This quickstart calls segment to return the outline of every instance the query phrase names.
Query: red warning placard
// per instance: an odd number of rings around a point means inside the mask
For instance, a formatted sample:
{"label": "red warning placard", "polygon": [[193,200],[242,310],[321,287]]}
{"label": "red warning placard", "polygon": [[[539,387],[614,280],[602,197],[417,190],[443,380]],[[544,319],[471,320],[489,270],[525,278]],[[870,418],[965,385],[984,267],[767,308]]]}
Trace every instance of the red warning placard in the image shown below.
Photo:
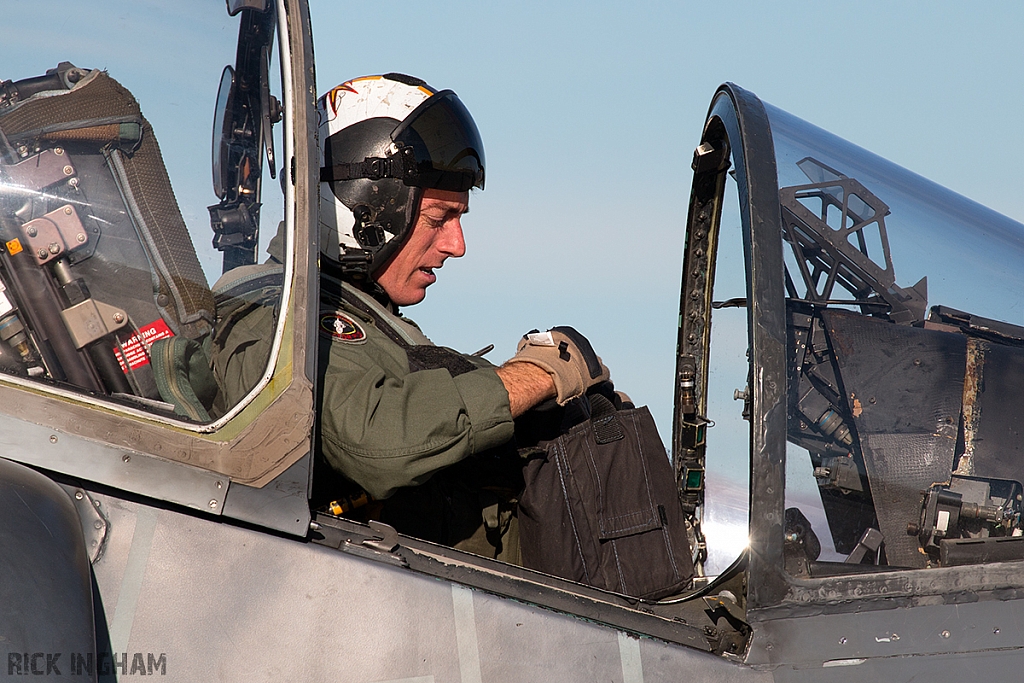
{"label": "red warning placard", "polygon": [[[122,345],[128,364],[133,370],[149,364],[148,348],[151,343],[161,339],[175,336],[163,319],[159,319],[142,327],[126,341]],[[114,351],[123,372],[129,372],[120,348],[115,347]]]}

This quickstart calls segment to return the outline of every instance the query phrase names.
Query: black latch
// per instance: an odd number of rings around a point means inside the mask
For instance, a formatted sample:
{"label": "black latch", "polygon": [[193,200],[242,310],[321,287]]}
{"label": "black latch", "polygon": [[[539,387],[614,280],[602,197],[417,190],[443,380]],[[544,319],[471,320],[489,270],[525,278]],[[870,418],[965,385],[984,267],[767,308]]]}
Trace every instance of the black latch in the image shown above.
{"label": "black latch", "polygon": [[700,174],[711,171],[718,172],[726,170],[730,164],[728,157],[729,152],[727,143],[723,141],[704,141],[694,151],[691,167],[695,173]]}
{"label": "black latch", "polygon": [[239,202],[232,204],[219,204],[208,207],[211,218],[211,225],[214,232],[213,246],[220,251],[232,248],[253,248],[256,244],[256,237],[258,233],[258,213],[261,203],[252,203]]}

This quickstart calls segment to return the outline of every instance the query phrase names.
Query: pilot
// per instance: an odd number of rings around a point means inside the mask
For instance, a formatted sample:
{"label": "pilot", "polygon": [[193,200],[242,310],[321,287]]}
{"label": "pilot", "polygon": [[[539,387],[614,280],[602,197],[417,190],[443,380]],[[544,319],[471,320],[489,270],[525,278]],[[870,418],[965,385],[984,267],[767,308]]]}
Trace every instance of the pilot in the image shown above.
{"label": "pilot", "polygon": [[374,500],[352,514],[366,514],[397,527],[400,532],[506,560],[517,561],[511,500],[522,486],[521,465],[513,445],[514,419],[552,397],[562,405],[610,376],[586,339],[569,327],[525,335],[514,358],[497,368],[482,357],[435,346],[400,309],[421,302],[446,260],[466,253],[461,221],[469,206],[470,190],[484,187],[484,153],[477,127],[466,108],[452,90],[437,91],[418,79],[399,74],[358,78],[335,87],[319,99],[321,154],[321,263],[319,456],[341,478],[318,477],[319,488],[332,500],[344,489],[345,508]]}

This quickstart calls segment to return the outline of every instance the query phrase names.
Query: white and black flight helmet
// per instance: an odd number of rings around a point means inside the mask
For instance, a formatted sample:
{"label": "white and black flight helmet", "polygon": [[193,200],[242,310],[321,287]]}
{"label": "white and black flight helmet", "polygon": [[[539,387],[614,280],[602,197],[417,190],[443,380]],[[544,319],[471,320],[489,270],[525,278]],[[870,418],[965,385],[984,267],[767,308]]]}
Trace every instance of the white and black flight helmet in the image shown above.
{"label": "white and black flight helmet", "polygon": [[353,279],[369,279],[409,236],[424,187],[461,192],[484,187],[484,152],[478,129],[466,108],[452,90],[435,91],[419,79],[394,73],[355,79],[334,87],[317,101],[321,147],[320,170],[320,240],[322,255],[341,266],[342,276]]}

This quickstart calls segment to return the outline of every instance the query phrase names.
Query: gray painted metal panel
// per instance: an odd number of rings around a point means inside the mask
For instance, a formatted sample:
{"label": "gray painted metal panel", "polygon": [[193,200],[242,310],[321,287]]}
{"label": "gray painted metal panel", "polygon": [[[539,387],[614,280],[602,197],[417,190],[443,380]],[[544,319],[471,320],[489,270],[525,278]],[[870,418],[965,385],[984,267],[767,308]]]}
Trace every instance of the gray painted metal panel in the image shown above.
{"label": "gray painted metal panel", "polygon": [[[891,609],[837,614],[811,614],[762,622],[755,630],[749,659],[793,669],[779,680],[826,680],[804,677],[799,671],[843,670],[827,673],[831,680],[873,680],[872,675],[879,674],[878,680],[909,680],[921,672],[903,660],[910,658],[923,665],[927,655],[989,658],[985,666],[1006,667],[1011,662],[1001,656],[992,660],[994,653],[1016,652],[1017,659],[1012,669],[1001,669],[1003,676],[1018,669],[1024,654],[1024,600],[990,600],[978,602],[954,603],[951,599],[948,604],[905,606],[893,601]],[[926,680],[953,680],[950,671],[927,665],[936,674]]]}
{"label": "gray painted metal panel", "polygon": [[819,664],[825,661],[870,657],[883,657],[1024,648],[1024,600],[991,601],[953,604],[922,605],[914,607],[900,606],[894,601],[892,609],[844,614],[819,614],[763,622],[751,647],[751,655],[763,648],[765,652],[764,660],[772,663]]}
{"label": "gray painted metal panel", "polygon": [[308,532],[310,519],[309,496],[311,474],[310,465],[313,453],[309,453],[260,489],[236,483],[231,483],[223,508],[223,514],[231,518],[243,520],[287,533],[303,536]]}
{"label": "gray painted metal panel", "polygon": [[114,652],[166,658],[166,680],[327,680],[341,676],[348,681],[595,681],[677,681],[698,673],[702,680],[770,681],[770,674],[754,671],[736,662],[651,639],[637,639],[607,627],[317,545],[237,527],[210,518],[194,517],[94,493],[110,522],[107,549],[94,568]]}
{"label": "gray painted metal panel", "polygon": [[850,661],[841,666],[818,667],[803,669],[779,668],[774,671],[775,680],[779,683],[835,683],[875,681],[890,683],[921,681],[931,683],[977,681],[1007,681],[1016,680],[1020,670],[1020,652],[986,652],[967,655],[960,654],[926,657],[898,657]]}
{"label": "gray painted metal panel", "polygon": [[228,487],[226,478],[215,473],[150,455],[89,440],[7,416],[0,416],[0,454],[9,459],[74,476],[220,515]]}

